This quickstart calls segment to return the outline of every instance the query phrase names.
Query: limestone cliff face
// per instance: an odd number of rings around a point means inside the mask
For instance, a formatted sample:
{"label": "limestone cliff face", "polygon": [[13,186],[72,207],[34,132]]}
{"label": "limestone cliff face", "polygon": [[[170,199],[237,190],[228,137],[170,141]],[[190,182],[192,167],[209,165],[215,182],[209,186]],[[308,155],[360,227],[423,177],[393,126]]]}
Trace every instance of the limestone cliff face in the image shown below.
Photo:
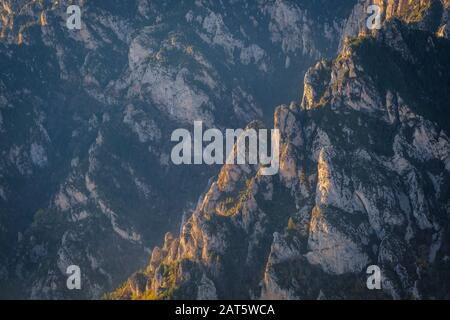
{"label": "limestone cliff face", "polygon": [[449,24],[450,4],[449,0],[419,0],[415,1],[403,0],[360,0],[355,6],[352,13],[347,21],[343,30],[341,47],[346,37],[354,37],[359,34],[363,35],[372,32],[366,27],[368,15],[367,10],[370,5],[378,5],[381,10],[381,22],[396,19],[406,22],[412,27],[432,32],[437,34],[442,37],[448,37]]}
{"label": "limestone cliff face", "polygon": [[[146,265],[152,248],[159,243],[166,232],[178,230],[184,213],[191,213],[200,194],[209,180],[221,168],[192,166],[177,167],[170,162],[170,134],[177,128],[192,128],[194,120],[202,120],[207,127],[240,128],[252,121],[272,118],[274,105],[298,99],[306,70],[318,59],[335,56],[343,26],[356,0],[333,2],[327,0],[301,1],[260,0],[256,1],[196,1],[110,0],[106,1],[72,0],[0,0],[0,136],[0,227],[2,231],[0,245],[0,287],[15,290],[0,290],[0,297],[41,298],[96,298],[118,286],[134,271]],[[83,291],[66,291],[66,267],[72,264],[80,265],[83,273]],[[71,3],[82,7],[81,30],[68,30],[66,9]],[[292,177],[292,164],[286,161],[285,169]],[[230,171],[230,179],[238,174]]]}
{"label": "limestone cliff face", "polygon": [[[450,68],[448,57],[450,43],[433,32],[420,30],[399,21],[387,21],[381,30],[371,35],[347,41],[336,60],[319,62],[306,73],[304,98],[300,105],[282,106],[275,111],[274,124],[281,132],[281,159],[279,175],[271,177],[259,175],[257,167],[225,166],[183,228],[180,237],[167,234],[163,247],[154,249],[149,267],[135,275],[109,297],[123,299],[170,298],[198,298],[205,299],[228,298],[276,299],[371,298],[410,299],[450,297],[449,277],[450,153],[449,124],[444,118],[449,116]],[[366,267],[374,264],[380,266],[382,273],[382,291],[371,291],[366,288]],[[405,12],[406,2],[400,2],[394,11]]]}
{"label": "limestone cliff face", "polygon": [[[364,29],[369,1],[291,1],[263,0],[250,2],[188,1],[175,6],[167,1],[1,1],[0,80],[0,207],[0,288],[0,295],[39,298],[96,298],[125,280],[129,274],[145,265],[152,250],[150,266],[135,275],[112,296],[124,298],[251,298],[448,297],[448,134],[448,67],[449,1],[376,1],[383,9],[384,29],[373,34]],[[235,128],[273,115],[273,106],[303,96],[302,103],[277,108],[274,125],[282,132],[280,175],[273,177],[260,176],[258,167],[225,166],[195,207],[196,201],[215,168],[190,166],[178,168],[170,164],[168,138],[175,128],[187,127],[200,118],[209,126]],[[384,271],[383,293],[365,290],[365,266],[378,263]],[[82,31],[70,33],[65,26],[65,5],[74,3],[83,6]],[[75,293],[65,290],[66,266],[79,264],[83,272],[83,291]],[[182,215],[188,215],[179,235],[168,234],[161,248],[149,249],[161,241],[167,229],[176,234]],[[330,61],[340,44],[339,57]]]}
{"label": "limestone cliff face", "polygon": [[[299,226],[307,222],[308,229],[302,246],[291,240],[288,232],[282,237],[275,237],[264,275],[262,294],[266,297],[312,298],[319,295],[332,298],[367,297],[361,283],[366,265],[376,264],[383,268],[383,294],[392,298],[415,298],[448,297],[449,287],[431,279],[448,261],[448,215],[449,193],[443,191],[448,187],[450,157],[448,124],[440,120],[435,112],[448,115],[448,97],[449,75],[444,75],[448,59],[439,58],[449,47],[448,41],[439,39],[432,34],[414,30],[396,21],[387,23],[375,36],[347,43],[340,55],[328,68],[328,76],[324,76],[326,65],[322,62],[309,71],[305,82],[318,83],[303,102],[300,120],[305,111],[313,120],[310,127],[304,121],[303,132],[312,134],[304,139],[311,142],[309,152],[316,179],[315,196],[310,208],[302,208],[304,214],[298,215]],[[441,74],[429,84],[417,84],[425,66]],[[445,271],[438,277],[449,278]],[[442,101],[437,92],[446,96]],[[323,84],[329,81],[325,91]],[[282,274],[290,269],[290,275]]]}

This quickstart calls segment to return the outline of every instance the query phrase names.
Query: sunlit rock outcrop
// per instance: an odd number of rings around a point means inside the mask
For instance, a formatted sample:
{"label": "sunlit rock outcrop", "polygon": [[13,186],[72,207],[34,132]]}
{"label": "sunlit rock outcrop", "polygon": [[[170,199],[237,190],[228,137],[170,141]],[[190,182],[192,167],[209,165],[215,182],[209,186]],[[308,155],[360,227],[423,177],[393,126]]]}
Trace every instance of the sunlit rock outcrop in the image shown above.
{"label": "sunlit rock outcrop", "polygon": [[[163,249],[155,248],[152,255],[159,257],[156,264],[152,258],[151,268],[139,273],[145,277],[148,289],[145,294],[134,294],[129,280],[109,297],[118,299],[179,298],[325,299],[374,298],[407,299],[448,298],[450,289],[446,280],[449,276],[449,192],[450,174],[448,162],[450,155],[448,123],[442,119],[449,114],[450,61],[445,58],[450,49],[449,41],[435,34],[434,30],[423,31],[398,20],[384,22],[382,29],[375,33],[347,40],[337,58],[328,62],[319,62],[306,73],[304,98],[301,105],[282,106],[276,109],[274,123],[281,133],[281,155],[280,174],[270,178],[248,170],[226,165],[217,181],[213,182],[200,205],[184,225],[178,238],[166,240]],[[366,286],[366,267],[377,264],[382,270],[382,291],[369,291]],[[387,13],[411,14],[403,2]]]}

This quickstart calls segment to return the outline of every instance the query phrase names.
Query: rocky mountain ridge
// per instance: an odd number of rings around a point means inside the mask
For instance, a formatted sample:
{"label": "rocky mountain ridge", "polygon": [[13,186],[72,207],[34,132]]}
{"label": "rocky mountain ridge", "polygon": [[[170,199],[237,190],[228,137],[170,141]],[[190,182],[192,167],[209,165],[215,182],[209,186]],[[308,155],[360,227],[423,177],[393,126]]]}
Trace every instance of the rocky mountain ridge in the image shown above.
{"label": "rocky mountain ridge", "polygon": [[[176,232],[184,214],[189,215],[208,180],[220,168],[202,167],[177,167],[170,163],[170,132],[179,127],[191,128],[193,120],[202,119],[210,128],[243,127],[253,119],[270,120],[274,106],[286,100],[297,99],[305,71],[317,59],[334,55],[339,45],[340,32],[355,0],[324,6],[325,1],[257,1],[252,3],[213,1],[118,1],[17,1],[1,0],[2,35],[0,50],[2,75],[0,79],[0,124],[2,157],[0,163],[0,284],[2,297],[61,298],[95,298],[116,287],[134,271],[145,266],[152,248],[160,242],[166,231]],[[67,265],[80,265],[83,276],[83,291],[68,291],[65,286]],[[66,26],[66,6],[77,3],[82,9],[82,30],[68,30]]]}
{"label": "rocky mountain ridge", "polygon": [[[303,99],[300,105],[281,106],[276,110],[274,122],[282,134],[280,176],[270,177],[259,175],[257,167],[225,165],[178,236],[167,233],[163,246],[154,248],[148,268],[131,276],[127,283],[107,297],[114,299],[357,299],[365,298],[414,299],[449,298],[449,284],[450,144],[448,133],[450,70],[450,45],[442,22],[447,13],[441,12],[439,23],[423,24],[430,11],[422,12],[422,7],[429,9],[436,5],[448,10],[448,2],[430,1],[411,2],[403,1],[386,1],[388,18],[381,30],[361,34],[357,28],[359,36],[345,40],[337,59],[320,61],[306,73]],[[382,269],[382,290],[369,291],[366,286],[366,267],[375,264]],[[412,21],[411,16],[418,7],[422,17],[419,21]]]}

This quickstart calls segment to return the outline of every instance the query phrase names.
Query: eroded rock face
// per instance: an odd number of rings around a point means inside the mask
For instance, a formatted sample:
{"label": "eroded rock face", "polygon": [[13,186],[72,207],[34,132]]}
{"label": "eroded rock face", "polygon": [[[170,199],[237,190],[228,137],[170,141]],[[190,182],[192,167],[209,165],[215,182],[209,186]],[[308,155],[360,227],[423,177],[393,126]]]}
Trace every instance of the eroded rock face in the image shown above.
{"label": "eroded rock face", "polygon": [[[0,132],[2,136],[0,168],[0,225],[2,232],[0,259],[0,279],[15,290],[7,290],[0,295],[39,298],[97,298],[116,287],[132,273],[146,264],[151,250],[168,231],[177,232],[184,211],[191,213],[204,186],[219,168],[189,166],[181,168],[170,163],[170,133],[177,128],[191,128],[194,120],[202,120],[207,127],[241,128],[251,121],[272,117],[273,107],[282,102],[298,99],[305,71],[318,59],[333,56],[338,48],[341,30],[355,0],[330,5],[328,1],[274,1],[233,2],[199,1],[173,4],[169,1],[20,1],[0,0],[0,58],[3,75],[0,79]],[[79,265],[83,273],[83,291],[68,292],[65,285],[67,265]],[[67,4],[79,4],[82,10],[82,29],[70,31],[66,28]],[[290,160],[291,151],[286,150],[283,170],[286,181],[295,181],[295,166]],[[222,239],[207,235],[196,240],[219,250]],[[214,279],[206,272],[200,296],[215,296],[208,279]],[[249,205],[244,225],[251,229],[253,204]],[[180,245],[190,254],[195,253],[187,237]],[[342,3],[346,5],[344,10],[333,10]],[[330,10],[321,12],[324,2]]]}
{"label": "eroded rock face", "polygon": [[376,5],[380,8],[380,16],[381,22],[398,19],[408,23],[411,27],[435,33],[441,37],[448,37],[449,12],[450,2],[447,0],[420,0],[416,1],[398,0],[359,0],[355,6],[352,13],[347,21],[343,31],[342,46],[346,37],[354,37],[360,34],[366,34],[371,32],[367,28],[367,11],[369,6]]}
{"label": "eroded rock face", "polygon": [[[374,35],[346,42],[337,58],[329,62],[321,62],[308,71],[305,81],[305,94],[301,105],[280,106],[275,113],[275,126],[281,130],[281,155],[280,174],[274,177],[260,176],[257,168],[225,166],[218,180],[213,183],[200,205],[185,224],[180,238],[166,240],[164,247],[154,249],[151,267],[144,272],[150,289],[145,295],[132,296],[129,281],[122,289],[112,294],[111,298],[199,298],[198,289],[209,293],[204,296],[222,298],[306,299],[343,298],[449,298],[449,282],[440,280],[449,278],[449,253],[450,176],[449,163],[450,151],[448,123],[440,118],[449,114],[450,65],[445,53],[450,52],[450,43],[431,32],[424,32],[398,21],[389,21]],[[369,291],[366,286],[366,267],[376,264],[382,269],[382,291]],[[424,68],[437,75],[431,81]]]}
{"label": "eroded rock face", "polygon": [[[48,3],[2,0],[0,9],[2,18],[1,70],[18,77],[0,79],[0,132],[2,136],[0,172],[0,280],[19,290],[5,293],[34,298],[74,298],[65,290],[66,266],[80,264],[84,277],[82,298],[100,297],[147,263],[150,250],[168,230],[176,232],[182,211],[193,212],[183,224],[179,236],[166,235],[163,247],[152,250],[151,263],[112,296],[123,298],[356,298],[365,297],[418,298],[448,297],[448,234],[449,182],[448,69],[449,1],[360,1],[349,15],[355,1],[318,1],[305,2],[267,1],[223,3],[204,1],[174,6],[164,1],[109,1],[107,6],[83,1],[83,29],[77,33],[68,33],[64,26],[65,8]],[[296,98],[304,87],[302,104],[277,108],[274,123],[281,131],[280,175],[273,177],[260,176],[258,167],[225,166],[197,206],[193,204],[215,169],[176,168],[169,163],[167,142],[174,127],[188,127],[199,117],[209,126],[236,127],[273,113],[272,106]],[[372,2],[382,6],[386,25],[371,37],[364,27],[367,16],[364,11]],[[376,293],[365,290],[365,266],[378,263],[383,271],[383,292]],[[340,43],[340,56],[332,61],[322,60],[305,74],[307,68],[321,58],[333,57]],[[22,194],[33,195],[23,202]]]}

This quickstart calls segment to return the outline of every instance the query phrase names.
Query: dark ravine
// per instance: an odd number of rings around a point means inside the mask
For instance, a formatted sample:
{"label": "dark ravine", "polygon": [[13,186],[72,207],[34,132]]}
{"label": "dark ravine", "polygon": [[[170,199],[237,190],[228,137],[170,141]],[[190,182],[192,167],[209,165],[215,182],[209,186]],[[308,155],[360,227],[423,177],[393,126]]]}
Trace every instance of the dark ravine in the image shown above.
{"label": "dark ravine", "polygon": [[[164,246],[155,248],[147,268],[135,274],[117,290],[106,297],[113,299],[435,299],[450,299],[450,242],[449,225],[450,203],[450,146],[448,120],[450,113],[450,43],[445,32],[445,14],[441,9],[438,23],[424,23],[435,4],[448,9],[448,3],[422,1],[425,5],[419,21],[410,20],[416,8],[402,8],[388,18],[381,30],[346,39],[337,58],[330,61],[320,61],[306,73],[304,95],[301,103],[278,107],[274,117],[275,127],[282,131],[280,176],[269,177],[260,175],[257,167],[224,166],[201,203],[183,227],[179,238],[166,233]],[[366,286],[366,267],[375,264],[381,267],[382,275],[382,291],[369,291]],[[385,1],[392,7],[396,1]]]}

